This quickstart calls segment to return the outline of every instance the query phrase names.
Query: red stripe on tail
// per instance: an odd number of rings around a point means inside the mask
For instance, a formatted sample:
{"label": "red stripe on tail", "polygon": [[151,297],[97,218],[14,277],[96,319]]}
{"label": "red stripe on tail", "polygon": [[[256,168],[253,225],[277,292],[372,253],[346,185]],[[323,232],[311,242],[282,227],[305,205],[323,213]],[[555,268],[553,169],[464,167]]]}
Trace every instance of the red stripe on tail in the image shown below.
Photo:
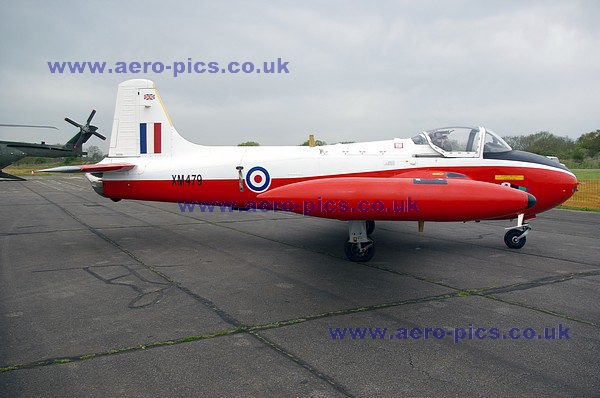
{"label": "red stripe on tail", "polygon": [[162,128],[161,123],[154,123],[154,153],[158,154],[162,153]]}

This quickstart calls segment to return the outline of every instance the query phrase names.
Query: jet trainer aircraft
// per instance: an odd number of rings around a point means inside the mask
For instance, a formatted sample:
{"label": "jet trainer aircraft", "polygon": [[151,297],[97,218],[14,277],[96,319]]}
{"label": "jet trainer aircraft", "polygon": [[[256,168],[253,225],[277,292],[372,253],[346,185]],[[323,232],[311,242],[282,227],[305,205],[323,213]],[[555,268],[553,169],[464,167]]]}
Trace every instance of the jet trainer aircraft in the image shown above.
{"label": "jet trainer aircraft", "polygon": [[[56,158],[61,157],[79,157],[83,155],[82,148],[82,144],[86,143],[91,136],[95,135],[104,140],[107,138],[97,132],[97,127],[89,124],[97,111],[93,109],[84,126],[68,118],[64,120],[79,128],[79,132],[74,136],[64,145],[50,145],[43,142],[39,144],[35,143],[6,141],[0,141],[0,178],[12,180],[25,180],[22,178],[2,172],[2,169],[19,160],[27,156]],[[43,126],[11,125],[3,124],[0,126],[17,127],[28,127],[32,128],[36,127],[51,128],[56,128],[51,126]]]}
{"label": "jet trainer aircraft", "polygon": [[576,192],[577,179],[567,168],[543,156],[514,150],[495,133],[482,127],[454,127],[425,131],[411,138],[313,147],[214,147],[194,144],[181,137],[174,127],[153,81],[135,78],[119,85],[108,158],[94,165],[66,166],[43,170],[53,172],[85,172],[96,192],[115,201],[126,199],[193,203],[253,210],[266,209],[348,221],[348,235],[344,251],[351,261],[368,261],[373,257],[375,248],[372,236],[375,220],[417,221],[421,232],[425,221],[441,222],[516,219],[518,223],[507,231],[504,240],[508,248],[522,248],[531,228],[526,221],[563,203]]}

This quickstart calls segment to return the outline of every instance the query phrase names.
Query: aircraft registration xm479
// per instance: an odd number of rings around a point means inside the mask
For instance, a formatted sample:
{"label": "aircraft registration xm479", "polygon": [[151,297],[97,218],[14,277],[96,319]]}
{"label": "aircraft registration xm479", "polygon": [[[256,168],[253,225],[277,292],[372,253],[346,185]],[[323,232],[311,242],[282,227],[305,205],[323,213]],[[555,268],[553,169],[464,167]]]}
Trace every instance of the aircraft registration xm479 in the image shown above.
{"label": "aircraft registration xm479", "polygon": [[108,157],[94,165],[66,166],[43,170],[54,172],[84,172],[97,193],[114,201],[125,199],[192,203],[246,209],[282,210],[306,215],[347,221],[349,232],[344,251],[351,261],[368,261],[373,257],[375,248],[371,234],[377,220],[417,221],[421,232],[425,221],[442,222],[517,219],[516,225],[507,229],[504,241],[509,248],[522,248],[531,228],[526,221],[563,203],[576,192],[577,179],[566,167],[543,156],[514,150],[495,133],[482,127],[454,127],[425,131],[411,138],[313,147],[293,146],[267,147],[221,147],[198,145],[183,139],[175,129],[153,81],[135,78],[119,84]]}

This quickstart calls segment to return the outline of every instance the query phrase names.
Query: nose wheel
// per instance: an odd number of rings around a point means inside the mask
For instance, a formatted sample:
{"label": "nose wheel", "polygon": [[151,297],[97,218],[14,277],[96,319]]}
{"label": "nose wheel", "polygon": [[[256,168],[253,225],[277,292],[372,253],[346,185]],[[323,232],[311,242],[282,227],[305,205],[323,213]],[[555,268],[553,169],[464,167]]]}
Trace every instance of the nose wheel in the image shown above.
{"label": "nose wheel", "polygon": [[514,249],[520,249],[525,245],[526,241],[526,237],[522,236],[523,232],[519,230],[509,230],[504,237],[504,241],[507,247]]}
{"label": "nose wheel", "polygon": [[518,226],[509,228],[504,237],[504,241],[507,247],[514,249],[520,249],[525,245],[526,241],[526,237],[531,229],[530,225],[523,222],[524,215],[520,214],[518,220]]}

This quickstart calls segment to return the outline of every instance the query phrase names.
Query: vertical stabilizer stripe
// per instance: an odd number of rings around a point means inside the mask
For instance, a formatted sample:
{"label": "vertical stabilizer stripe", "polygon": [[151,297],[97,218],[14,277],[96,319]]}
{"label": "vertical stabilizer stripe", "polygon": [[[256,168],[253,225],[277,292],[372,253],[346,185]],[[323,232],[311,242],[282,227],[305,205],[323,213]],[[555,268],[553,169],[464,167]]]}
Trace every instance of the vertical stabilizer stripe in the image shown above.
{"label": "vertical stabilizer stripe", "polygon": [[146,154],[147,152],[147,130],[146,132],[147,127],[146,123],[140,123],[140,153],[142,154]]}
{"label": "vertical stabilizer stripe", "polygon": [[159,154],[163,151],[161,151],[162,147],[162,130],[161,128],[162,124],[160,123],[154,123],[154,152],[155,154]]}

